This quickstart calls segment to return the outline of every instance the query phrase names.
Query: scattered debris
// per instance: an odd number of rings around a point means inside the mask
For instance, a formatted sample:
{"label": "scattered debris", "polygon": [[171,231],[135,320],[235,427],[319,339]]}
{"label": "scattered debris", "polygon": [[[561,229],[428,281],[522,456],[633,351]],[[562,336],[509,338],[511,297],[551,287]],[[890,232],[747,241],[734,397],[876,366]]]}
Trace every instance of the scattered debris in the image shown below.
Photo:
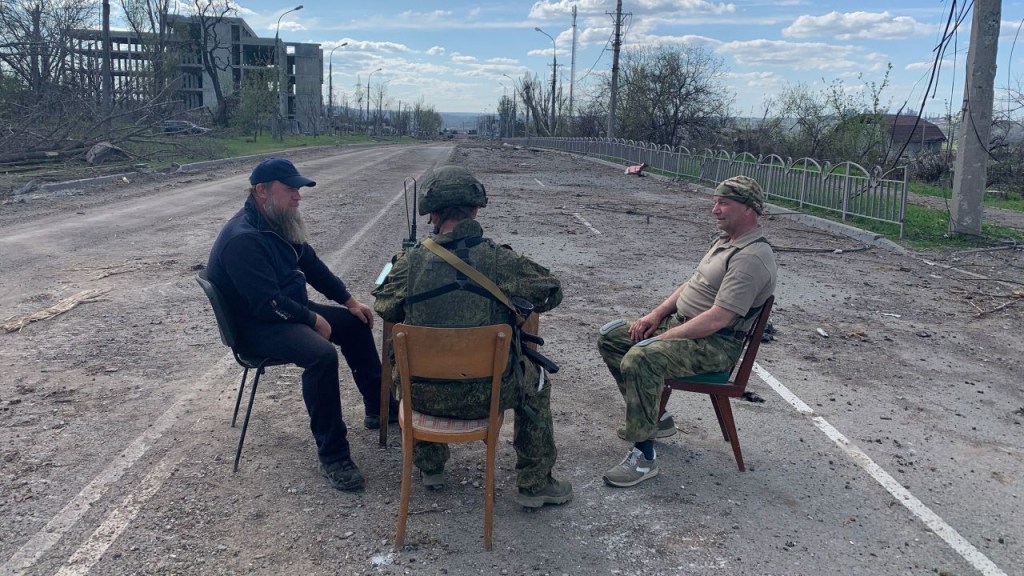
{"label": "scattered debris", "polygon": [[882,316],[885,317],[901,318],[902,317],[900,314],[894,313],[881,313]]}
{"label": "scattered debris", "polygon": [[631,165],[626,168],[624,173],[628,175],[636,175],[642,177],[646,175],[643,173],[643,169],[647,167],[646,163],[642,163],[638,165]]}
{"label": "scattered debris", "polygon": [[929,338],[933,335],[932,334],[926,331],[922,330],[923,331],[919,331],[915,334],[919,337],[924,338]]}
{"label": "scattered debris", "polygon": [[757,394],[749,391],[745,391],[742,396],[743,399],[749,402],[756,403],[763,403],[766,401]]}
{"label": "scattered debris", "polygon": [[78,304],[97,301],[99,297],[109,291],[109,289],[92,289],[80,292],[70,297],[64,299],[49,307],[19,318],[12,317],[0,326],[4,331],[9,332],[19,331],[25,326],[33,322],[49,319],[75,308]]}
{"label": "scattered debris", "polygon": [[820,336],[825,338],[829,338],[829,334],[824,330],[821,328],[817,328],[816,331]]}

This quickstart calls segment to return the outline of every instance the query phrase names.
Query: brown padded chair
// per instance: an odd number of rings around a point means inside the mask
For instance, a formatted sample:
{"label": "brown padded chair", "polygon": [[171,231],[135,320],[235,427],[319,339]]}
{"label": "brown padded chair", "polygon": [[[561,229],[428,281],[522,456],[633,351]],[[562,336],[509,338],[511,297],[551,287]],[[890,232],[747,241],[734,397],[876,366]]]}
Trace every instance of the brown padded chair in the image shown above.
{"label": "brown padded chair", "polygon": [[[415,440],[445,443],[459,443],[483,440],[486,444],[486,456],[484,532],[484,548],[490,551],[494,502],[495,466],[497,440],[503,420],[503,412],[499,408],[501,379],[509,358],[512,329],[509,325],[502,324],[471,328],[433,328],[394,324],[392,334],[395,360],[400,376],[401,396],[399,419],[402,435],[402,478],[399,513],[395,547],[400,550],[404,544],[413,470],[413,445]],[[435,417],[416,412],[411,402],[411,379],[416,378],[449,379],[459,380],[490,377],[491,392],[488,419],[464,420]]]}
{"label": "brown padded chair", "polygon": [[673,390],[700,393],[709,395],[725,440],[731,443],[738,467],[741,472],[745,469],[730,402],[730,398],[743,396],[767,323],[774,301],[774,296],[770,296],[765,302],[744,340],[745,350],[741,355],[740,360],[730,371],[698,374],[684,377],[666,379],[660,403],[659,416],[663,414],[670,396]]}

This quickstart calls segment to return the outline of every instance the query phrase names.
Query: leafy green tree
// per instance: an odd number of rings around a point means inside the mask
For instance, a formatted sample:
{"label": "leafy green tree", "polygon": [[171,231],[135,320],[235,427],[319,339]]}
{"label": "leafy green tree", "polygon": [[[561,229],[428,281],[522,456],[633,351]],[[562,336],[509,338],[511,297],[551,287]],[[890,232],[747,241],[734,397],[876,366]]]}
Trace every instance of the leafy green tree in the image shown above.
{"label": "leafy green tree", "polygon": [[231,118],[233,125],[245,133],[251,133],[255,141],[261,133],[264,127],[271,124],[276,116],[278,102],[276,92],[272,89],[276,81],[276,70],[248,70],[244,78],[241,90],[237,94],[237,103]]}

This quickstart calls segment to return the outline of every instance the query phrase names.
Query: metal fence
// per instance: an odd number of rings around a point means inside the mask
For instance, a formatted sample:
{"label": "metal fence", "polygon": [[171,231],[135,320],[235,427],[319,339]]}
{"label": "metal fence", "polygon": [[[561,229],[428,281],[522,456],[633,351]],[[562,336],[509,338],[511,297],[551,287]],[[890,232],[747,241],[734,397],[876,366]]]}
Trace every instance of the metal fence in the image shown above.
{"label": "metal fence", "polygon": [[627,165],[645,164],[648,171],[680,179],[687,179],[714,184],[732,176],[743,174],[755,178],[761,185],[768,199],[782,199],[796,204],[801,209],[808,206],[839,213],[843,221],[852,216],[896,224],[903,238],[907,196],[907,168],[903,166],[884,172],[879,166],[869,171],[855,162],[845,162],[834,165],[809,158],[785,159],[775,154],[759,157],[745,152],[731,154],[725,151],[697,150],[619,139],[589,138],[531,138],[506,139],[510,143],[589,156]]}

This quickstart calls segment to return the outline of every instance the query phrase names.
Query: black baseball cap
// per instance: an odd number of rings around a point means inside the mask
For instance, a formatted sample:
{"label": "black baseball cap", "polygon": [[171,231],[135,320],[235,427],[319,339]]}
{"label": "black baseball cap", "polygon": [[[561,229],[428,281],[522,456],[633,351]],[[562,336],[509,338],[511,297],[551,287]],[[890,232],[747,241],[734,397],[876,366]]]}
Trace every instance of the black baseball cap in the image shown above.
{"label": "black baseball cap", "polygon": [[298,188],[308,186],[315,186],[316,182],[301,175],[290,160],[279,158],[268,158],[259,163],[253,170],[249,179],[251,185],[279,181],[291,187]]}

